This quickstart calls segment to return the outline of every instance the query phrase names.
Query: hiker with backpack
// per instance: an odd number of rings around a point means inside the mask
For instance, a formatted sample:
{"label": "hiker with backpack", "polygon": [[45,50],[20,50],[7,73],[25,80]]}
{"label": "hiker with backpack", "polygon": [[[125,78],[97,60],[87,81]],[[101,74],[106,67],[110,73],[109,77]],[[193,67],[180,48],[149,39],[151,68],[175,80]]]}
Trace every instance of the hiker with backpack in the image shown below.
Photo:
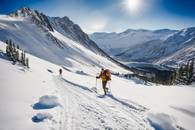
{"label": "hiker with backpack", "polygon": [[62,69],[60,67],[59,71],[59,75],[62,76]]}
{"label": "hiker with backpack", "polygon": [[109,70],[107,69],[102,68],[101,72],[100,72],[99,76],[96,77],[96,79],[97,79],[101,78],[102,82],[102,87],[104,91],[105,96],[106,95],[108,91],[108,88],[106,86],[108,81],[111,80],[111,75]]}

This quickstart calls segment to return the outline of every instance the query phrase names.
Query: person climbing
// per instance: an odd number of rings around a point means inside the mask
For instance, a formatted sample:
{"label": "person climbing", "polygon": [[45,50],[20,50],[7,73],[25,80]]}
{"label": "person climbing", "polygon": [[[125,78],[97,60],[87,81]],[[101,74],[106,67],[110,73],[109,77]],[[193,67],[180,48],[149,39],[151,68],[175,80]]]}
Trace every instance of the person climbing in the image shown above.
{"label": "person climbing", "polygon": [[102,82],[102,87],[104,91],[105,96],[106,95],[108,91],[108,88],[106,86],[108,81],[111,80],[111,75],[109,70],[107,69],[102,68],[100,73],[99,76],[96,77],[96,79],[97,79],[101,78]]}
{"label": "person climbing", "polygon": [[59,72],[60,77],[62,74],[62,69],[60,67]]}

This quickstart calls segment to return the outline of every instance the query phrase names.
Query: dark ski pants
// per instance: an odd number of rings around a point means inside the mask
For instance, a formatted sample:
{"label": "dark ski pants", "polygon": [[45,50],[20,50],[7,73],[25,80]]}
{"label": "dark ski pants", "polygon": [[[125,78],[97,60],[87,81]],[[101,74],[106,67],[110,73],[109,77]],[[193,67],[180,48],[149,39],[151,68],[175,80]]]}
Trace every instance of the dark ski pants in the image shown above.
{"label": "dark ski pants", "polygon": [[104,92],[105,95],[107,91],[106,84],[107,86],[107,81],[102,81],[102,85]]}

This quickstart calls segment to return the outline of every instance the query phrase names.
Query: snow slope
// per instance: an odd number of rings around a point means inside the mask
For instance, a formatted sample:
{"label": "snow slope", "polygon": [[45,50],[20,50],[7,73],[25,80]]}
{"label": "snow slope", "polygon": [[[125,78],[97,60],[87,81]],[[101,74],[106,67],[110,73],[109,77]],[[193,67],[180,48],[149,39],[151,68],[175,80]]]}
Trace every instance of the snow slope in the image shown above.
{"label": "snow slope", "polygon": [[[50,129],[57,130],[68,129],[66,130],[83,129],[111,129],[154,130],[179,130],[183,129],[190,130],[194,130],[195,114],[195,95],[194,97],[195,87],[163,86],[146,86],[141,84],[137,84],[132,80],[128,80],[113,76],[110,85],[112,91],[112,95],[104,96],[99,79],[97,83],[98,94],[92,92],[91,88],[95,86],[95,77],[99,69],[95,67],[86,67],[82,69],[83,73],[78,73],[80,70],[79,65],[72,65],[78,67],[71,67],[69,69],[63,69],[63,73],[62,77],[58,76],[58,70],[60,66],[51,63],[28,54],[30,65],[30,69],[25,68],[19,64],[12,65],[5,55],[5,47],[4,43],[0,43],[0,80],[1,84],[0,91],[0,130],[8,130],[12,129],[17,130],[45,130]],[[78,64],[71,60],[71,64]]]}
{"label": "snow slope", "polygon": [[[22,8],[9,16],[5,15],[0,15],[0,38],[2,41],[10,39],[21,48],[27,52],[41,58],[56,64],[61,65],[68,67],[73,67],[73,64],[70,62],[75,62],[76,67],[87,66],[92,66],[103,67],[110,66],[114,68],[122,68],[111,60],[108,55],[104,53],[101,49],[99,49],[95,43],[89,39],[87,35],[76,25],[72,21],[69,31],[66,35],[62,31],[58,32],[59,29],[55,26],[51,22],[53,18],[50,18],[39,12],[35,10],[32,10],[28,8]],[[58,26],[59,28],[63,29],[60,24]],[[68,33],[72,36],[67,36]],[[84,36],[83,40],[80,39]],[[70,22],[65,20],[64,22]],[[69,24],[65,26],[69,27]]]}

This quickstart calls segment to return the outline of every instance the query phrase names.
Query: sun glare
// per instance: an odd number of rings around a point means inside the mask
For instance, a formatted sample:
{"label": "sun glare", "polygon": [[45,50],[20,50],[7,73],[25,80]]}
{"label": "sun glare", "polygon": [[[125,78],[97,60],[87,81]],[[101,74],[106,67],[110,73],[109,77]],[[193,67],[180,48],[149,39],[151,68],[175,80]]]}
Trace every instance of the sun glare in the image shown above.
{"label": "sun glare", "polygon": [[142,2],[144,1],[140,0],[123,0],[123,6],[125,9],[126,10],[131,14],[134,14],[132,15],[139,13],[139,9],[140,11],[142,7]]}

